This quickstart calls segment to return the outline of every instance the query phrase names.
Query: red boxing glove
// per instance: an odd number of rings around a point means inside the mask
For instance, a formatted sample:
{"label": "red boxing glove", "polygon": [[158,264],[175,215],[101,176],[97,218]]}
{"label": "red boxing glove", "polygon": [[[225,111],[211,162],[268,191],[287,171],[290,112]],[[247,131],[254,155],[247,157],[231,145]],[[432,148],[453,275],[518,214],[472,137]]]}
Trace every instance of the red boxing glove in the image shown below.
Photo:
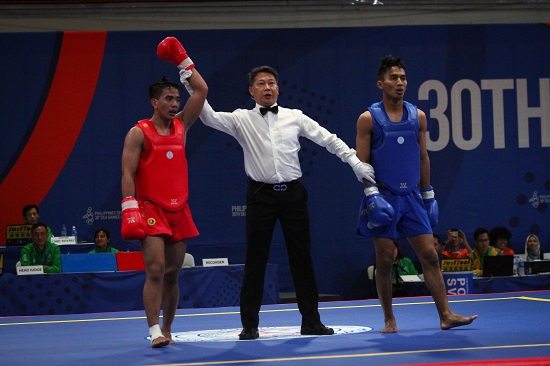
{"label": "red boxing glove", "polygon": [[161,59],[165,61],[173,63],[181,70],[189,70],[194,68],[195,66],[191,59],[189,57],[185,49],[179,41],[174,37],[167,37],[159,43],[157,47],[157,56]]}
{"label": "red boxing glove", "polygon": [[141,240],[145,238],[144,222],[140,212],[137,200],[133,197],[128,197],[123,199],[121,203],[122,209],[121,235],[124,240]]}

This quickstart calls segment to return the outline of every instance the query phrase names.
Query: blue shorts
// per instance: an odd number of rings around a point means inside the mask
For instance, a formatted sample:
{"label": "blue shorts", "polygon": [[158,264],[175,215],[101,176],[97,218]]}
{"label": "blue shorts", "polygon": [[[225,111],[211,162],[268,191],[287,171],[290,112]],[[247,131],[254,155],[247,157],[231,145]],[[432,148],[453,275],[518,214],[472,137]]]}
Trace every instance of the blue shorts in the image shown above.
{"label": "blue shorts", "polygon": [[391,223],[385,226],[369,229],[366,224],[368,218],[366,214],[361,215],[359,218],[358,228],[357,233],[363,236],[387,238],[396,239],[406,237],[412,237],[420,235],[433,233],[425,206],[421,197],[419,187],[405,195],[401,195],[395,194],[386,188],[379,187],[380,195],[394,208],[395,214]]}

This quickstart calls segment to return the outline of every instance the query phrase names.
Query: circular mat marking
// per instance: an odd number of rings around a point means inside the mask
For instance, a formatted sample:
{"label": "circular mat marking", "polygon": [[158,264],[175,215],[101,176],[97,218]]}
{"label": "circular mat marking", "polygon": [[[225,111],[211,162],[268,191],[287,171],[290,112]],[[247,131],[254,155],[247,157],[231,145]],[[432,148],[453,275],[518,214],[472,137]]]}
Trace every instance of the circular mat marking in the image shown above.
{"label": "circular mat marking", "polygon": [[[216,342],[239,341],[238,336],[242,328],[233,328],[231,329],[223,329],[205,330],[182,332],[176,332],[172,333],[172,337],[175,342]],[[308,336],[300,335],[300,326],[293,326],[291,327],[260,327],[258,330],[260,335],[259,340],[275,340],[292,338],[313,337],[318,336]],[[334,335],[339,335],[359,333],[363,333],[371,331],[372,327],[356,326],[335,326],[331,326],[334,330]]]}

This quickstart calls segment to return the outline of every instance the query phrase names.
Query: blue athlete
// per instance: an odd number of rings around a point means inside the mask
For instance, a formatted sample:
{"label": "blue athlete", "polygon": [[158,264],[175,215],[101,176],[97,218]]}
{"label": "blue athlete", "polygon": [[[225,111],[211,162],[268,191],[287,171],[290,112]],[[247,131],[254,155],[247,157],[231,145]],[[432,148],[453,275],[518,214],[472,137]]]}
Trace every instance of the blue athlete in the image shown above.
{"label": "blue athlete", "polygon": [[389,55],[384,57],[378,70],[377,86],[382,92],[382,101],[374,104],[358,117],[356,139],[357,155],[361,161],[371,163],[376,173],[376,185],[365,181],[367,185],[361,203],[357,232],[362,236],[373,237],[376,256],[376,283],[378,295],[384,314],[384,327],[380,332],[387,333],[397,332],[397,327],[392,308],[392,293],[391,270],[394,259],[393,240],[406,237],[415,251],[422,266],[425,282],[433,297],[439,314],[440,326],[443,330],[472,323],[476,319],[477,315],[467,317],[455,314],[450,309],[434,243],[432,228],[437,225],[438,215],[438,208],[433,189],[430,185],[430,163],[426,145],[427,120],[425,113],[403,99],[407,84],[404,62],[399,58]]}

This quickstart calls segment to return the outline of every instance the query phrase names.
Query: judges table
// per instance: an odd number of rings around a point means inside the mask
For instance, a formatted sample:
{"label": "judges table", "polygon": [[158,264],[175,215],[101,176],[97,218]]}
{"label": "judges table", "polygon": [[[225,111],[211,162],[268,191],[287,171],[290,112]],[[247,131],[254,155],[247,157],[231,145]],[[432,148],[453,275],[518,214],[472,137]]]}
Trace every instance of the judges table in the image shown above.
{"label": "judges table", "polygon": [[[550,290],[550,274],[539,274],[537,275],[516,276],[504,277],[480,277],[473,280],[473,293],[476,294],[525,291],[544,290]],[[407,296],[428,296],[430,294],[424,282],[404,282],[403,286]]]}
{"label": "judges table", "polygon": [[[2,272],[3,274],[10,273],[16,274],[16,264],[20,259],[21,253],[23,246],[4,246],[0,248],[0,253],[3,257],[3,267]],[[77,244],[59,245],[61,254],[69,254],[71,253],[76,254],[87,253],[96,247],[94,243],[81,243]],[[139,246],[137,249],[131,249],[134,250],[139,250]]]}
{"label": "judges table", "polygon": [[[126,272],[80,273],[47,274],[19,276],[8,272],[0,276],[0,316],[46,315],[143,310],[142,292],[145,279],[145,271],[130,271]],[[179,275],[180,295],[179,308],[193,308],[231,306],[239,306],[239,298],[244,269],[244,264],[224,266],[183,268]],[[279,290],[276,264],[267,264],[263,299],[262,304],[275,304],[279,302]]]}

